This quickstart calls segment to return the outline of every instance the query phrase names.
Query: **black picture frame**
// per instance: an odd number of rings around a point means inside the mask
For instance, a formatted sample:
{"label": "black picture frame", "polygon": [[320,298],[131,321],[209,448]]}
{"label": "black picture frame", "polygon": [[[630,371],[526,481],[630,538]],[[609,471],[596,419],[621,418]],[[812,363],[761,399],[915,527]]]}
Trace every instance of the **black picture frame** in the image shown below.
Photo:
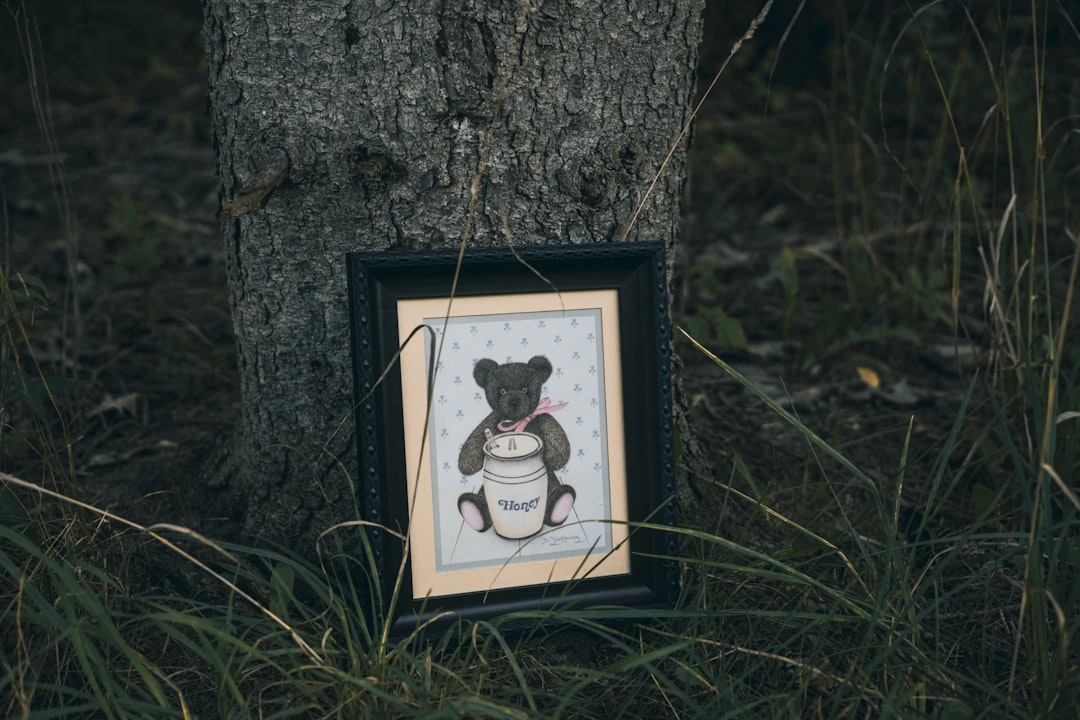
{"label": "black picture frame", "polygon": [[[676,524],[668,291],[662,243],[622,243],[455,251],[349,253],[346,257],[353,346],[356,435],[360,469],[356,485],[362,519],[366,521],[379,596],[372,600],[372,619],[391,622],[391,637],[407,635],[419,626],[442,626],[458,618],[491,619],[516,611],[546,610],[558,607],[668,607],[675,601],[680,586],[675,534],[662,529]],[[422,542],[407,545],[400,539],[410,531],[410,490],[419,472],[427,472],[437,446],[430,411],[424,416],[423,462],[407,463],[407,443],[415,455],[415,431],[406,438],[406,400],[423,388],[424,408],[432,407],[427,372],[416,378],[415,367],[432,368],[440,337],[436,323],[414,334],[398,355],[404,339],[410,335],[401,325],[417,303],[448,303],[456,320],[465,305],[463,327],[478,307],[495,322],[507,306],[522,305],[524,312],[510,316],[532,322],[529,307],[548,307],[548,316],[565,322],[568,302],[588,305],[597,297],[608,307],[596,326],[606,322],[605,349],[597,352],[609,376],[621,378],[617,388],[609,382],[600,392],[612,401],[606,407],[621,406],[617,416],[603,415],[605,427],[620,428],[621,438],[604,438],[612,467],[622,462],[621,478],[606,475],[608,498],[622,498],[625,515],[603,525],[625,533],[606,539],[625,561],[614,571],[562,578],[543,572],[557,561],[538,560],[536,569],[516,554],[531,581],[432,593],[435,575],[416,575],[434,561],[417,551]],[[419,342],[424,348],[422,366],[413,365],[403,380],[404,353]],[[444,484],[439,467],[416,497],[423,501]],[[446,576],[465,580],[481,571],[447,570]],[[431,502],[437,526],[439,513],[446,514],[437,494]],[[426,541],[428,519],[414,537]],[[473,529],[459,528],[457,537],[472,537]],[[463,433],[474,421],[465,420],[459,429]],[[467,352],[484,353],[468,344]]]}

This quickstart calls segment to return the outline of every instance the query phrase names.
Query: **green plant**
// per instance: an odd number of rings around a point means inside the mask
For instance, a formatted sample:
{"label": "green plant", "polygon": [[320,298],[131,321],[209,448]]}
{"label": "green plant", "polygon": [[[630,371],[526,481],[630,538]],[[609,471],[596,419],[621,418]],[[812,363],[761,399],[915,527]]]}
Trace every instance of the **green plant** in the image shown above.
{"label": "green plant", "polygon": [[28,467],[35,464],[48,472],[54,459],[61,457],[62,440],[57,440],[55,430],[59,426],[60,436],[67,434],[58,399],[59,394],[76,386],[75,380],[61,376],[49,374],[39,366],[31,348],[30,334],[35,323],[52,311],[52,304],[45,284],[35,276],[21,273],[10,275],[0,267],[0,470]]}
{"label": "green plant", "polygon": [[790,342],[793,326],[796,318],[799,286],[796,259],[790,248],[784,247],[771,263],[771,271],[780,288],[783,302],[782,321],[783,335],[785,342]]}
{"label": "green plant", "polygon": [[47,291],[43,283],[35,277],[19,274],[9,279],[4,271],[0,269],[0,328],[4,333],[4,341],[0,346],[0,460],[6,465],[17,459],[23,459],[31,452],[27,427],[16,416],[16,404],[21,401],[40,418],[44,416],[44,404],[47,387],[31,374],[24,372],[20,359],[13,349],[20,346],[25,326],[33,323],[35,316],[48,308]]}
{"label": "green plant", "polygon": [[741,350],[747,348],[747,338],[741,323],[726,312],[721,301],[723,294],[723,284],[717,278],[717,269],[714,263],[707,260],[701,260],[692,264],[687,271],[686,284],[695,297],[692,306],[688,309],[686,322],[697,336],[707,338],[723,348]]}
{"label": "green plant", "polygon": [[[979,421],[981,414],[967,409],[976,384],[972,383],[952,429],[910,500],[908,486],[910,429],[894,476],[886,484],[876,481],[733,368],[691,338],[692,343],[805,437],[834,500],[830,508],[840,515],[820,533],[728,485],[721,488],[733,498],[770,515],[790,531],[793,548],[763,553],[723,538],[700,536],[700,556],[688,565],[703,585],[699,602],[710,602],[716,618],[716,598],[729,598],[745,616],[760,619],[767,651],[744,646],[740,651],[800,672],[798,703],[828,717],[867,712],[873,715],[972,717],[979,706],[992,716],[1067,716],[1079,707],[1077,650],[1069,642],[1080,622],[1080,577],[1072,563],[1080,540],[1080,507],[1065,497],[1051,498],[1047,484],[1037,484],[1056,510],[1050,513],[1032,493],[1021,507],[999,492],[985,511],[965,527],[953,512],[964,495],[965,477],[980,472],[977,463],[953,467],[950,460],[961,448],[965,425]],[[1013,633],[1008,624],[984,622],[1010,607],[1028,622],[1025,632]],[[865,518],[847,515],[841,497],[856,491],[871,508]],[[1009,448],[1017,476],[1030,480],[1028,463],[1014,442]],[[982,432],[966,455],[977,459],[979,445],[993,440],[993,432]],[[832,465],[851,478],[851,484],[828,479]],[[792,605],[784,588],[802,586],[801,600]],[[690,634],[709,638],[718,630],[700,626]],[[994,421],[1007,424],[1009,418],[998,412]],[[1029,530],[1022,522],[1034,512]],[[914,500],[918,510],[904,513]],[[1005,649],[1017,643],[1012,657]]]}
{"label": "green plant", "polygon": [[109,285],[122,285],[134,282],[144,282],[152,271],[160,267],[163,261],[158,249],[163,237],[161,227],[145,218],[139,211],[137,205],[129,193],[123,193],[110,200],[111,209],[108,219],[108,230],[103,239],[105,247],[102,280]]}
{"label": "green plant", "polygon": [[[985,164],[978,144],[968,150],[960,138],[959,106],[940,80],[937,84],[950,125],[950,134],[960,151],[954,181],[953,262],[958,266],[969,235],[963,229],[965,212],[970,218],[983,267],[994,341],[1000,360],[993,378],[997,400],[994,421],[1011,462],[1013,489],[1022,498],[1023,515],[1015,519],[1024,530],[1023,581],[1008,689],[1009,700],[1053,714],[1077,710],[1077,652],[1069,642],[1078,612],[1075,574],[1060,563],[1073,556],[1080,529],[1077,525],[1080,503],[1073,488],[1077,478],[1076,428],[1062,413],[1078,401],[1074,372],[1062,372],[1063,351],[1077,319],[1072,315],[1080,246],[1066,224],[1072,194],[1060,173],[1060,164],[1075,154],[1055,128],[1073,124],[1059,91],[1061,75],[1069,63],[1048,62],[1048,58],[1060,60],[1067,44],[1080,39],[1075,27],[1053,32],[1047,21],[1062,8],[1050,3],[1033,6],[1022,24],[1030,31],[1028,53],[1007,53],[1009,30],[1006,18],[967,14],[965,27],[977,45],[995,101],[987,118],[996,132],[978,139],[983,142],[996,141],[988,159],[1007,167],[1007,173],[984,180]],[[911,19],[937,77],[942,77],[918,12]],[[987,226],[986,217],[998,217],[996,228]]]}
{"label": "green plant", "polygon": [[131,620],[118,601],[125,595],[117,579],[92,562],[44,548],[11,528],[0,526],[0,569],[8,586],[17,589],[17,605],[6,605],[0,665],[6,670],[0,684],[0,695],[7,698],[2,708],[6,717],[26,716],[59,707],[69,716],[103,713],[112,717],[137,717],[171,705],[173,693],[168,676],[129,643],[127,637]]}

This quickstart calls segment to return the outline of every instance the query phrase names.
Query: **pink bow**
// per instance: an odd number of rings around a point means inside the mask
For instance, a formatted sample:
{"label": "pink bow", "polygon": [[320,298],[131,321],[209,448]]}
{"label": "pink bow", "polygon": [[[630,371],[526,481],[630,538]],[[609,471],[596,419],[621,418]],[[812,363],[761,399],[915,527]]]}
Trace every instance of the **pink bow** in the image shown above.
{"label": "pink bow", "polygon": [[544,398],[539,402],[535,411],[523,419],[516,421],[505,420],[498,423],[497,427],[500,431],[507,432],[522,432],[528,424],[540,414],[550,413],[559,410],[568,405],[568,402],[564,402],[557,405],[552,405],[550,398]]}

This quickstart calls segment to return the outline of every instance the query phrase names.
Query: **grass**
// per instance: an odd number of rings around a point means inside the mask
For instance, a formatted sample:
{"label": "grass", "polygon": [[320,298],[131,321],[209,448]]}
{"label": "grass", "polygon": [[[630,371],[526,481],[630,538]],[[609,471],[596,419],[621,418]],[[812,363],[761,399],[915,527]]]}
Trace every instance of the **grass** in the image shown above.
{"label": "grass", "polygon": [[[1076,122],[1069,92],[1079,37],[1057,3],[1038,3],[1008,16],[984,4],[889,4],[850,10],[841,2],[824,96],[786,87],[789,106],[808,97],[820,120],[796,138],[760,117],[738,129],[773,150],[751,161],[722,146],[698,150],[749,185],[786,174],[793,192],[828,215],[838,240],[823,272],[814,256],[789,253],[773,264],[780,326],[798,368],[856,347],[884,350],[922,342],[927,328],[945,329],[986,349],[982,366],[957,383],[963,401],[935,444],[919,447],[911,421],[886,474],[864,468],[845,438],[825,434],[741,375],[710,347],[738,318],[708,312],[682,342],[716,366],[805,441],[798,469],[773,496],[749,483],[737,457],[711,468],[708,491],[718,504],[717,527],[681,527],[684,594],[673,611],[612,626],[603,611],[558,611],[559,631],[542,624],[552,614],[524,614],[490,623],[461,623],[437,637],[389,642],[384,627],[367,617],[371,573],[345,550],[363,536],[357,527],[334,528],[323,536],[318,564],[283,551],[223,544],[171,525],[141,526],[85,504],[79,497],[65,400],[80,387],[36,361],[34,328],[44,322],[77,322],[40,280],[4,266],[0,294],[2,420],[0,474],[0,715],[7,717],[680,717],[811,717],[1058,718],[1080,714],[1080,504],[1078,490],[1080,345],[1074,340],[1078,251],[1072,217]],[[205,578],[189,596],[156,590],[147,569],[163,553]],[[715,283],[710,268],[695,268],[695,283]],[[535,620],[525,632],[506,632],[507,622]]]}

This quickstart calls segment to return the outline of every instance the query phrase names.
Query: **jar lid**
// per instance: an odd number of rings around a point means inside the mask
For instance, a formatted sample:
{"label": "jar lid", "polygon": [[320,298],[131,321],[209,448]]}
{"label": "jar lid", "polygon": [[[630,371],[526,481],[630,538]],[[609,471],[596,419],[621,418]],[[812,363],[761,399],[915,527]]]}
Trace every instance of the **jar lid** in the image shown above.
{"label": "jar lid", "polygon": [[494,436],[492,440],[485,444],[484,451],[490,457],[503,460],[519,459],[529,457],[539,452],[543,444],[540,438],[535,434],[523,432],[505,433]]}

